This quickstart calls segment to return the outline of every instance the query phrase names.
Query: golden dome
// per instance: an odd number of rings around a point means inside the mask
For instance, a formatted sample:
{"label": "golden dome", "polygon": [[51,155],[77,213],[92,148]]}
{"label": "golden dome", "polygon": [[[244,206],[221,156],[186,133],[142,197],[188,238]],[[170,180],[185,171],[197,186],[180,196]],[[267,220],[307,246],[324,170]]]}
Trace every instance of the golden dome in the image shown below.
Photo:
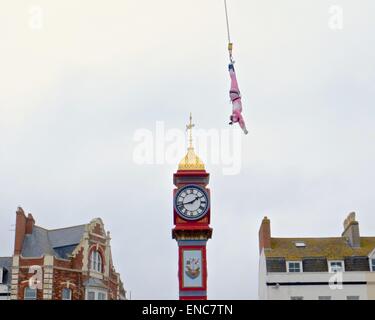
{"label": "golden dome", "polygon": [[192,116],[190,112],[190,122],[186,127],[190,134],[188,151],[184,158],[180,161],[178,168],[178,170],[205,170],[205,167],[203,162],[202,161],[195,152],[193,146],[192,139],[193,141],[192,134],[192,130],[195,125],[192,122]]}
{"label": "golden dome", "polygon": [[178,170],[205,170],[205,165],[195,152],[193,147],[189,147],[187,153],[184,158],[180,161],[178,168]]}

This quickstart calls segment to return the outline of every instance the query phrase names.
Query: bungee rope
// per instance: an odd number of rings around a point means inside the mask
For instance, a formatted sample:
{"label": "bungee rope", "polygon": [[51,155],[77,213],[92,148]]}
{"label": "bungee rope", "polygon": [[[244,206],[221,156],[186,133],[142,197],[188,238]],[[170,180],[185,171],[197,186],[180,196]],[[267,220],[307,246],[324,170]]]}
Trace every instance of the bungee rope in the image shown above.
{"label": "bungee rope", "polygon": [[225,13],[226,17],[227,32],[228,40],[228,47],[230,62],[233,63],[233,61],[234,63],[232,54],[233,50],[233,43],[231,42],[230,31],[229,17],[228,14],[227,2],[228,1],[224,0]]}

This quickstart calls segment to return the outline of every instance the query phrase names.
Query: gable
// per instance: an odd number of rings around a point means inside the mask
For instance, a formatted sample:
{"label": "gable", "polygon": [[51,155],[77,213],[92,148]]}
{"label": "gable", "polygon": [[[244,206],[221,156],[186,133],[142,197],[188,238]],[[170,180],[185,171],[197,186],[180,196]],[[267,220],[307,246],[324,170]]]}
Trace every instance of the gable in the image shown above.
{"label": "gable", "polygon": [[89,232],[93,234],[99,235],[100,236],[105,237],[106,235],[103,222],[102,221],[100,218],[96,218],[91,221],[89,225]]}

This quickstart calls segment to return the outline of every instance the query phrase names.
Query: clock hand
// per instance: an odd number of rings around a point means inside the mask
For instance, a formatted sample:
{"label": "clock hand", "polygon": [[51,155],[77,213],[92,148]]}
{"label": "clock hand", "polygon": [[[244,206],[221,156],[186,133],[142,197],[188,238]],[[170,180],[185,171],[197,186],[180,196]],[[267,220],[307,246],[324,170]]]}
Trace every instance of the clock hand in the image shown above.
{"label": "clock hand", "polygon": [[196,201],[196,199],[190,202],[182,203],[181,203],[176,206],[178,207],[182,207],[187,204],[190,204]]}
{"label": "clock hand", "polygon": [[183,205],[189,204],[193,203],[199,199],[199,197],[196,197],[195,199],[189,202],[183,203]]}
{"label": "clock hand", "polygon": [[205,198],[204,194],[203,196],[199,197],[197,195],[196,199],[190,202],[184,203],[182,204],[187,204],[194,203],[194,202],[203,198]]}

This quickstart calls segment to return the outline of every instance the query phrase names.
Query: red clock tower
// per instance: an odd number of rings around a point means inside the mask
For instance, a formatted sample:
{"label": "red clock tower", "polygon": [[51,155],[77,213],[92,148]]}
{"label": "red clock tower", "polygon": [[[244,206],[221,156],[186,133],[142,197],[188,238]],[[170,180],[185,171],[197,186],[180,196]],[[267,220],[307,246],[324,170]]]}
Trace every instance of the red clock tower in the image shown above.
{"label": "red clock tower", "polygon": [[207,187],[209,180],[209,173],[206,172],[204,164],[196,154],[193,147],[192,140],[192,130],[193,126],[191,114],[190,117],[190,122],[187,128],[190,133],[190,138],[188,150],[186,155],[179,164],[178,170],[174,175],[174,184],[176,187],[173,192],[174,212],[174,227],[172,231],[172,237],[177,241],[178,247],[178,266],[179,294],[180,300],[207,300],[207,267],[206,246],[207,242],[212,236],[212,230],[210,227],[210,216],[211,212],[210,199],[210,191]]}

